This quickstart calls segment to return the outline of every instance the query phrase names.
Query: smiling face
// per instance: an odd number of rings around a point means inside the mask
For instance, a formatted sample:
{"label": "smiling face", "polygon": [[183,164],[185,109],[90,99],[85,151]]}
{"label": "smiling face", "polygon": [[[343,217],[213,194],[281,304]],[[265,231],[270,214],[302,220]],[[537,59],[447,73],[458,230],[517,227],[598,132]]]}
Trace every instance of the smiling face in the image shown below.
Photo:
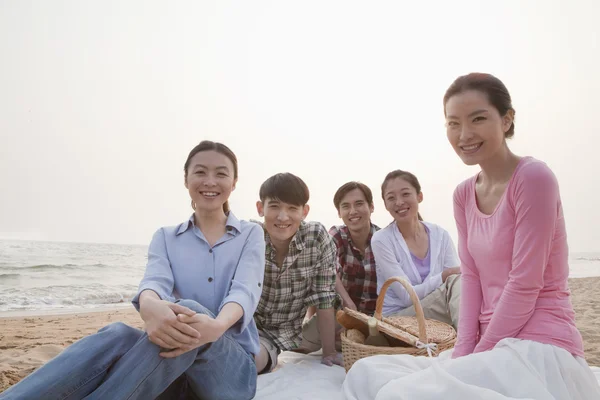
{"label": "smiling face", "polygon": [[226,156],[214,150],[202,151],[197,153],[191,158],[185,179],[185,185],[189,192],[191,198],[196,207],[195,209],[201,211],[213,211],[221,209],[234,189],[237,181],[234,177],[234,167],[232,161]]}
{"label": "smiling face", "polygon": [[257,210],[260,216],[264,218],[264,227],[273,241],[281,243],[289,240],[295,235],[299,228],[302,221],[307,215],[309,211],[309,205],[300,206],[283,202],[277,199],[267,198],[263,201],[257,201]]}
{"label": "smiling face", "polygon": [[357,231],[370,228],[370,219],[371,215],[374,210],[373,204],[368,204],[365,194],[358,188],[352,190],[342,197],[339,207],[338,214],[350,231]]}
{"label": "smiling face", "polygon": [[384,203],[386,209],[397,223],[404,223],[418,218],[419,204],[423,199],[423,193],[417,193],[417,190],[406,180],[400,177],[390,179],[386,184],[383,195]]}
{"label": "smiling face", "polygon": [[468,165],[481,164],[503,152],[506,148],[505,135],[511,126],[513,119],[514,113],[511,109],[502,117],[496,108],[490,103],[486,94],[477,90],[469,90],[456,94],[449,98],[445,106],[447,133],[448,140],[464,163]]}

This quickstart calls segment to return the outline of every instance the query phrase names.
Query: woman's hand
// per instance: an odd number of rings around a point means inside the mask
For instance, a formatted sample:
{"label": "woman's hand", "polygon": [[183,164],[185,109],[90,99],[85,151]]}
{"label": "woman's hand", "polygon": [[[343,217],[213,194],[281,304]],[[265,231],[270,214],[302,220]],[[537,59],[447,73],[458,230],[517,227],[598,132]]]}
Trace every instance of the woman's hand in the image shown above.
{"label": "woman's hand", "polygon": [[161,356],[167,358],[173,358],[205,344],[215,342],[224,334],[228,327],[224,323],[205,314],[196,314],[192,316],[182,313],[177,316],[177,320],[181,323],[185,324],[196,331],[200,334],[200,340],[192,344],[187,345],[165,352],[160,353]]}
{"label": "woman's hand", "polygon": [[442,273],[442,281],[445,283],[448,277],[452,275],[460,274],[460,267],[453,267],[451,268],[446,268]]}
{"label": "woman's hand", "polygon": [[192,316],[196,314],[194,311],[186,307],[159,299],[152,291],[153,296],[151,295],[140,297],[140,315],[145,324],[145,329],[151,342],[163,348],[170,349],[175,349],[196,344],[202,340],[199,332],[189,325],[177,319],[177,315],[183,315]]}

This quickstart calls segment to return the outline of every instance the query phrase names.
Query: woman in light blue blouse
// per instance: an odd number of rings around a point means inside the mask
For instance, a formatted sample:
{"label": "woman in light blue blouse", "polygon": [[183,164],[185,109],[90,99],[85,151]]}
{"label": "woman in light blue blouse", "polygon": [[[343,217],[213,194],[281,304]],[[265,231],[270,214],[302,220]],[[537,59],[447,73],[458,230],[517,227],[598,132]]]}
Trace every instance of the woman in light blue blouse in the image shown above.
{"label": "woman in light blue blouse", "polygon": [[145,323],[145,332],[121,323],[114,323],[72,345],[48,363],[17,384],[0,395],[0,399],[132,399],[156,399],[181,375],[188,389],[199,399],[251,399],[255,395],[257,375],[254,356],[259,350],[259,339],[253,316],[261,295],[265,260],[265,247],[263,231],[258,225],[237,219],[229,209],[227,201],[237,182],[238,170],[236,157],[227,146],[204,140],[190,152],[184,168],[185,185],[189,192],[194,212],[188,220],[178,226],[160,228],[154,235],[149,248],[146,272],[133,303]]}

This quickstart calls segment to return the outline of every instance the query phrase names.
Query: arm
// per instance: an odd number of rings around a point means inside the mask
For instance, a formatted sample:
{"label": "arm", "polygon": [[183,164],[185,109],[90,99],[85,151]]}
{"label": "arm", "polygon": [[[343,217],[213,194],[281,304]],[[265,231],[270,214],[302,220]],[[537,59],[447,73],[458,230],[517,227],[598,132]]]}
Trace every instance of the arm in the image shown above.
{"label": "arm", "polygon": [[177,348],[195,343],[200,336],[197,331],[185,324],[178,321],[175,315],[180,314],[194,315],[193,311],[185,307],[171,302],[174,282],[165,242],[164,232],[161,228],[155,233],[149,246],[148,255],[148,262],[144,277],[140,283],[138,293],[132,301],[145,324],[145,329],[153,343],[165,348]]}
{"label": "arm", "polygon": [[343,306],[354,310],[358,310],[354,302],[351,298],[343,284],[340,277],[339,271],[336,275],[335,287],[336,291],[340,296],[341,297]]}
{"label": "arm", "polygon": [[514,195],[515,221],[515,235],[513,247],[512,266],[507,283],[499,300],[489,325],[474,352],[486,351],[494,347],[500,340],[516,336],[531,317],[540,291],[544,285],[544,274],[552,247],[559,210],[560,197],[556,178],[543,163],[535,163],[522,169],[522,178],[515,181]]}
{"label": "arm", "polygon": [[174,301],[172,295],[174,287],[174,280],[167,252],[164,233],[162,227],[154,234],[148,249],[148,260],[144,276],[139,286],[137,295],[132,300],[134,307],[140,312],[140,295],[147,290],[153,291],[157,295],[159,299]]}
{"label": "arm", "polygon": [[265,247],[264,232],[260,226],[253,226],[245,244],[228,294],[223,300],[219,308],[219,316],[227,304],[234,303],[241,307],[243,315],[234,322],[240,322],[229,326],[227,328],[233,327],[235,333],[241,333],[248,325],[252,319],[258,305],[262,292],[262,287],[264,275],[265,261]]}
{"label": "arm", "polygon": [[335,268],[336,264],[336,247],[328,234],[326,232],[320,237],[319,256],[315,270],[316,274],[312,280],[310,293],[305,302],[310,306],[317,305],[317,312],[318,324],[323,352],[323,358],[329,358],[336,353],[335,348],[335,320],[333,307],[336,296],[335,288],[336,278]]}
{"label": "arm", "polygon": [[[402,265],[397,260],[392,248],[391,243],[386,243],[388,239],[374,236],[371,242],[371,246],[374,254],[377,273],[377,279],[382,282],[392,277],[397,276],[403,277],[410,282],[410,280],[404,271]],[[439,287],[442,283],[442,272],[427,278],[423,283],[417,285],[413,285],[413,288],[420,299],[422,299]],[[399,299],[399,305],[403,308],[407,308],[413,305],[408,292],[398,283],[393,283],[390,287]]]}
{"label": "arm", "polygon": [[230,329],[235,333],[240,333],[246,328],[252,319],[262,292],[265,260],[265,249],[264,234],[260,226],[253,227],[243,248],[229,292],[220,305],[218,314],[214,319],[206,314],[184,315],[176,316],[180,322],[187,324],[200,333],[200,339],[197,343],[168,352],[162,352],[161,356],[168,358],[176,357],[192,349],[217,340]]}
{"label": "arm", "polygon": [[335,290],[341,297],[343,306],[356,310],[357,308],[350,296],[341,279],[342,271],[342,265],[341,261],[343,258],[342,250],[343,252],[343,243],[339,229],[335,226],[332,226],[329,231],[332,240],[336,248],[336,257],[337,261],[336,266],[336,275]]}
{"label": "arm", "polygon": [[454,358],[472,354],[478,341],[479,329],[479,320],[483,298],[481,285],[477,269],[468,249],[468,236],[464,201],[459,193],[460,187],[454,192],[454,214],[459,237],[458,242],[458,251],[461,263],[461,291],[458,328],[458,338],[452,356]]}

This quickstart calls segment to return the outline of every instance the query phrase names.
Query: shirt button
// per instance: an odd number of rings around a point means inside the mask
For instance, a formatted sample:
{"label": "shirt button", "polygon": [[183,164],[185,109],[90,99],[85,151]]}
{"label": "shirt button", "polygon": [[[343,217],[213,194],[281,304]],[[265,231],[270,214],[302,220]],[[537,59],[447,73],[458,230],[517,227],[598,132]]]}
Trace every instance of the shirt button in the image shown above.
{"label": "shirt button", "polygon": [[210,248],[209,253],[213,253],[213,250],[211,249]]}
{"label": "shirt button", "polygon": [[213,280],[212,276],[211,278],[210,276],[208,279],[208,282],[212,282]]}
{"label": "shirt button", "polygon": [[258,286],[259,287],[261,287],[261,283],[259,281]]}

